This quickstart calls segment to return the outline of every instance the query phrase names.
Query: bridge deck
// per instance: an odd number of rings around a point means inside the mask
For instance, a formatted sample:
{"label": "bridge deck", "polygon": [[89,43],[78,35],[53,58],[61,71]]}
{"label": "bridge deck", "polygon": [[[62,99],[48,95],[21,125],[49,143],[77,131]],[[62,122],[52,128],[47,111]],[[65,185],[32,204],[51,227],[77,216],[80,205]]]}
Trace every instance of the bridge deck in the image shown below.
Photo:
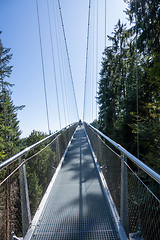
{"label": "bridge deck", "polygon": [[45,240],[54,239],[67,239],[69,240],[74,239],[78,240],[79,239],[119,239],[116,232],[113,220],[111,216],[107,202],[101,187],[98,172],[95,166],[85,133],[83,128],[77,130],[64,161],[52,188],[33,235],[31,239]]}

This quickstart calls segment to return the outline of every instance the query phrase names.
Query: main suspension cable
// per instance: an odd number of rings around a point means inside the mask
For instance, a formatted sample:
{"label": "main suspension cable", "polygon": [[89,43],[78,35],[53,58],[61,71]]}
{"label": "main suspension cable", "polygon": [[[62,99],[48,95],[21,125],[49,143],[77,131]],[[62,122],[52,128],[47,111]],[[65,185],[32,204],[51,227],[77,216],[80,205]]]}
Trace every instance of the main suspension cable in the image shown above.
{"label": "main suspension cable", "polygon": [[40,44],[41,57],[42,69],[43,75],[44,91],[45,99],[46,111],[47,117],[48,131],[50,135],[50,131],[49,118],[48,107],[47,98],[46,83],[45,76],[44,65],[43,54],[42,47],[41,32],[40,26],[39,11],[38,4],[38,0],[36,0],[37,13],[38,23],[39,36]]}
{"label": "main suspension cable", "polygon": [[55,86],[56,90],[56,96],[57,100],[58,112],[59,120],[60,130],[61,128],[61,122],[60,111],[59,100],[58,93],[57,82],[56,71],[55,64],[54,55],[53,46],[53,42],[51,28],[51,23],[49,9],[49,4],[48,0],[47,0],[47,4],[48,16],[49,26],[50,38],[51,44],[52,58],[54,73]]}
{"label": "main suspension cable", "polygon": [[70,59],[69,57],[69,53],[68,49],[66,36],[65,31],[64,24],[63,20],[61,7],[60,2],[60,0],[57,0],[58,2],[59,9],[61,21],[63,33],[65,44],[66,51],[67,55],[68,62],[70,73],[70,74],[72,85],[74,97],[76,107],[77,115],[77,116],[79,120],[79,115],[77,103],[75,91],[74,85],[72,72],[71,67]]}
{"label": "main suspension cable", "polygon": [[90,25],[90,16],[91,4],[91,0],[89,0],[89,4],[88,17],[88,22],[87,37],[87,41],[86,54],[86,58],[85,73],[85,77],[84,92],[84,98],[83,113],[83,120],[84,122],[85,112],[86,96],[86,87],[87,79],[88,63],[88,57],[89,41]]}
{"label": "main suspension cable", "polygon": [[64,76],[62,77],[63,68],[62,64],[63,66],[62,60],[63,60],[61,52],[60,41],[60,39],[58,29],[58,25],[56,17],[56,13],[53,2],[52,0],[53,14],[55,25],[55,30],[56,38],[57,50],[58,56],[59,70],[60,76],[61,86],[62,96],[63,106],[64,114],[65,122],[65,126],[67,125],[66,116],[65,100],[64,97],[65,97],[64,93],[64,89],[65,87],[63,83],[63,78]]}

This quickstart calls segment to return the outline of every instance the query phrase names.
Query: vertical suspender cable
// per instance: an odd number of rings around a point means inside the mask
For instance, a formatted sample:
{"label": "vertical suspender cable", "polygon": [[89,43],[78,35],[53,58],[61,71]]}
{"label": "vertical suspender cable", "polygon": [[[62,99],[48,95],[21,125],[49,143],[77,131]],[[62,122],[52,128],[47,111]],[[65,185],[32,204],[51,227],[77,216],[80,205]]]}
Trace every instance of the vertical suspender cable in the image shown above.
{"label": "vertical suspender cable", "polygon": [[53,46],[53,42],[51,30],[51,23],[50,19],[49,6],[48,0],[47,0],[47,4],[48,16],[49,25],[50,35],[51,46],[52,56],[53,66],[54,72],[54,76],[56,91],[56,96],[57,100],[58,112],[59,120],[60,130],[61,128],[61,120],[60,113],[59,100],[58,95],[57,80],[56,75],[55,62],[54,57]]}
{"label": "vertical suspender cable", "polygon": [[[104,122],[105,134],[107,134],[106,129],[107,131],[106,127],[107,129],[106,122],[106,113],[107,115],[106,110],[106,81],[104,78],[104,102],[105,100],[104,107],[105,107],[104,114]],[[105,51],[106,49],[106,23],[107,19],[106,12],[106,0],[105,1]]]}
{"label": "vertical suspender cable", "polygon": [[105,1],[105,49],[106,47],[106,0]]}
{"label": "vertical suspender cable", "polygon": [[42,47],[41,33],[40,24],[39,15],[38,0],[36,0],[37,13],[38,23],[39,35],[40,45],[41,55],[42,69],[43,75],[44,91],[45,98],[46,110],[47,117],[48,131],[50,135],[49,117],[48,110],[47,96],[46,87],[45,73],[44,68],[43,54]]}
{"label": "vertical suspender cable", "polygon": [[59,37],[57,27],[57,23],[55,13],[56,15],[54,8],[53,2],[52,0],[53,10],[54,20],[55,24],[56,40],[58,55],[59,68],[60,74],[61,85],[62,95],[63,107],[64,111],[65,125],[65,126],[67,125],[66,116],[65,100],[64,99],[65,95],[64,94],[64,89],[65,87],[63,83],[62,79],[64,79],[64,75],[62,78],[63,67],[62,64],[63,66],[62,59],[63,61],[62,54],[60,44],[60,40],[57,38]]}
{"label": "vertical suspender cable", "polygon": [[[66,83],[66,75],[64,65],[64,58],[62,52],[62,42],[60,41],[61,39],[60,34],[60,30],[58,26],[58,22],[57,20],[58,16],[56,14],[57,12],[54,6],[54,0],[52,0],[53,13],[55,25],[55,29],[57,38],[56,37],[57,47],[59,51],[58,50],[58,55],[60,55],[59,60],[59,67],[60,65],[60,58],[61,56],[61,61],[62,73],[63,77],[61,77],[63,81],[63,85],[62,82],[61,80],[61,85],[63,86],[64,84],[64,88],[61,88],[65,90],[62,93],[62,97],[63,95],[64,96],[65,96],[65,100],[64,101],[64,97],[63,97],[64,110],[65,117],[65,121],[66,125],[65,123],[66,126],[68,121],[68,125],[70,123],[69,116],[69,112],[68,107],[69,109],[68,103],[68,99]],[[61,71],[60,72],[61,74]]]}
{"label": "vertical suspender cable", "polygon": [[79,115],[77,103],[75,91],[74,85],[72,72],[71,67],[70,61],[68,48],[67,43],[65,31],[63,19],[62,14],[60,2],[60,0],[58,0],[58,4],[59,8],[61,21],[63,32],[64,39],[65,43],[66,50],[68,62],[70,73],[72,85],[74,97],[76,107],[77,115],[77,116],[79,120]]}
{"label": "vertical suspender cable", "polygon": [[96,120],[98,116],[97,115],[97,88],[98,74],[98,0],[97,1],[97,30],[96,34],[97,38],[96,39]]}
{"label": "vertical suspender cable", "polygon": [[138,61],[137,56],[138,58],[137,45],[137,33],[138,35],[137,30],[137,0],[135,0],[135,5],[136,21],[136,100],[137,116],[137,157],[139,160],[139,116],[138,118],[139,110],[139,106],[138,97],[139,93],[138,88]]}
{"label": "vertical suspender cable", "polygon": [[86,97],[86,87],[87,77],[88,63],[88,54],[89,40],[90,26],[90,14],[91,4],[91,0],[89,0],[89,4],[88,17],[88,23],[87,38],[87,42],[86,55],[86,59],[85,74],[85,78],[84,93],[84,98],[83,113],[83,120],[84,122],[85,112]]}
{"label": "vertical suspender cable", "polygon": [[91,72],[93,73],[93,76],[91,76],[92,86],[92,102],[91,100],[92,106],[92,121],[94,120],[93,117],[93,97],[95,97],[94,92],[94,85],[95,73],[94,69],[95,71],[94,65],[95,67],[94,63],[95,65],[95,50],[94,52],[95,46],[95,26],[94,28],[95,24],[95,1],[93,4],[93,12],[92,16],[93,15],[92,19],[93,23],[92,22],[93,31],[93,35],[92,37],[93,41],[93,45],[92,47],[93,51],[92,64],[92,68]]}
{"label": "vertical suspender cable", "polygon": [[[66,105],[67,120],[68,124],[71,122],[71,114],[69,110],[69,96],[68,92],[67,77],[67,72],[65,67],[66,65],[64,61],[65,59],[65,57],[62,52],[64,51],[62,51],[63,47],[63,43],[65,42],[62,42],[61,34],[61,30],[58,24],[58,19],[59,13],[54,6],[54,2],[55,4],[57,3],[53,0],[52,0],[53,8],[55,23],[56,30],[58,38],[59,38],[57,42],[59,43],[60,52],[62,63],[63,76],[64,84],[65,101]],[[63,35],[63,32],[62,33]],[[67,60],[68,62],[68,59]]]}
{"label": "vertical suspender cable", "polygon": [[[136,29],[135,27],[136,33],[136,99],[137,121],[137,157],[139,160],[139,115],[138,117],[139,111],[139,106],[138,97],[139,93],[138,88],[138,59],[137,42],[137,37],[138,33],[137,24],[137,9],[138,11],[137,4],[137,0],[135,0],[135,15]],[[140,187],[139,180],[138,183],[138,229],[137,236],[139,237],[141,234],[141,228],[140,211],[140,196],[139,198]],[[139,175],[139,166],[138,168],[138,177]]]}

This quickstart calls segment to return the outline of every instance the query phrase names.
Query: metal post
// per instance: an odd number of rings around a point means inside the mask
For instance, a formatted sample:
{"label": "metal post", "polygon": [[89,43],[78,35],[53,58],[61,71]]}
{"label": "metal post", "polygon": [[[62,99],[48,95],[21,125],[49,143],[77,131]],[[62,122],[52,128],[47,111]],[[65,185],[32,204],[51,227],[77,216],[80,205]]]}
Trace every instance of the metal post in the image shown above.
{"label": "metal post", "polygon": [[67,141],[67,136],[69,129],[68,131],[67,127],[64,133],[65,134],[64,137],[65,144],[65,148],[67,148],[67,144],[68,146]]}
{"label": "metal post", "polygon": [[101,155],[101,141],[99,136],[99,134],[97,138],[98,140],[98,144],[96,145],[97,151],[97,159],[100,166],[102,166]]}
{"label": "metal post", "polygon": [[71,126],[69,126],[69,139],[71,139],[72,135],[71,130]]}
{"label": "metal post", "polygon": [[[22,219],[22,225],[23,237],[24,237],[31,223],[31,218],[30,207],[29,200],[28,187],[26,173],[26,168],[24,163],[21,168],[20,166],[19,172],[20,178],[20,187],[21,203]],[[20,162],[21,163],[23,161],[21,157]]]}
{"label": "metal post", "polygon": [[59,141],[59,136],[56,141],[57,143],[56,142],[56,147],[57,161],[57,167],[60,161],[60,154]]}
{"label": "metal post", "polygon": [[125,163],[126,161],[127,163],[127,157],[123,154],[121,154],[121,191],[120,214],[122,226],[124,227],[127,237],[129,234],[129,224],[128,207],[128,180],[127,167]]}

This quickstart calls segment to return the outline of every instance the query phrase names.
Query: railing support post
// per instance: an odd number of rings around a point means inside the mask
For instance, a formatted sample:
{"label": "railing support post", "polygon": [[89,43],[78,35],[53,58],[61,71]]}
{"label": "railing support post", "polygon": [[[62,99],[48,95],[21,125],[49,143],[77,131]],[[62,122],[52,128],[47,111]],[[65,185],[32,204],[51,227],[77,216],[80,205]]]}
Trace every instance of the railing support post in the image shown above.
{"label": "railing support post", "polygon": [[57,160],[57,166],[58,166],[60,159],[60,153],[59,140],[59,136],[56,141],[57,142],[56,146]]}
{"label": "railing support post", "polygon": [[[30,207],[29,200],[28,187],[26,173],[26,168],[24,163],[20,168],[19,170],[20,182],[20,187],[21,203],[22,220],[22,227],[23,237],[24,237],[28,229],[30,224],[31,224],[31,218]],[[21,157],[20,162],[21,163],[23,161]]]}
{"label": "railing support post", "polygon": [[125,163],[126,161],[127,163],[127,157],[123,154],[121,154],[121,191],[120,214],[122,226],[124,227],[127,237],[129,234],[129,224],[128,207],[128,180],[127,167]]}

